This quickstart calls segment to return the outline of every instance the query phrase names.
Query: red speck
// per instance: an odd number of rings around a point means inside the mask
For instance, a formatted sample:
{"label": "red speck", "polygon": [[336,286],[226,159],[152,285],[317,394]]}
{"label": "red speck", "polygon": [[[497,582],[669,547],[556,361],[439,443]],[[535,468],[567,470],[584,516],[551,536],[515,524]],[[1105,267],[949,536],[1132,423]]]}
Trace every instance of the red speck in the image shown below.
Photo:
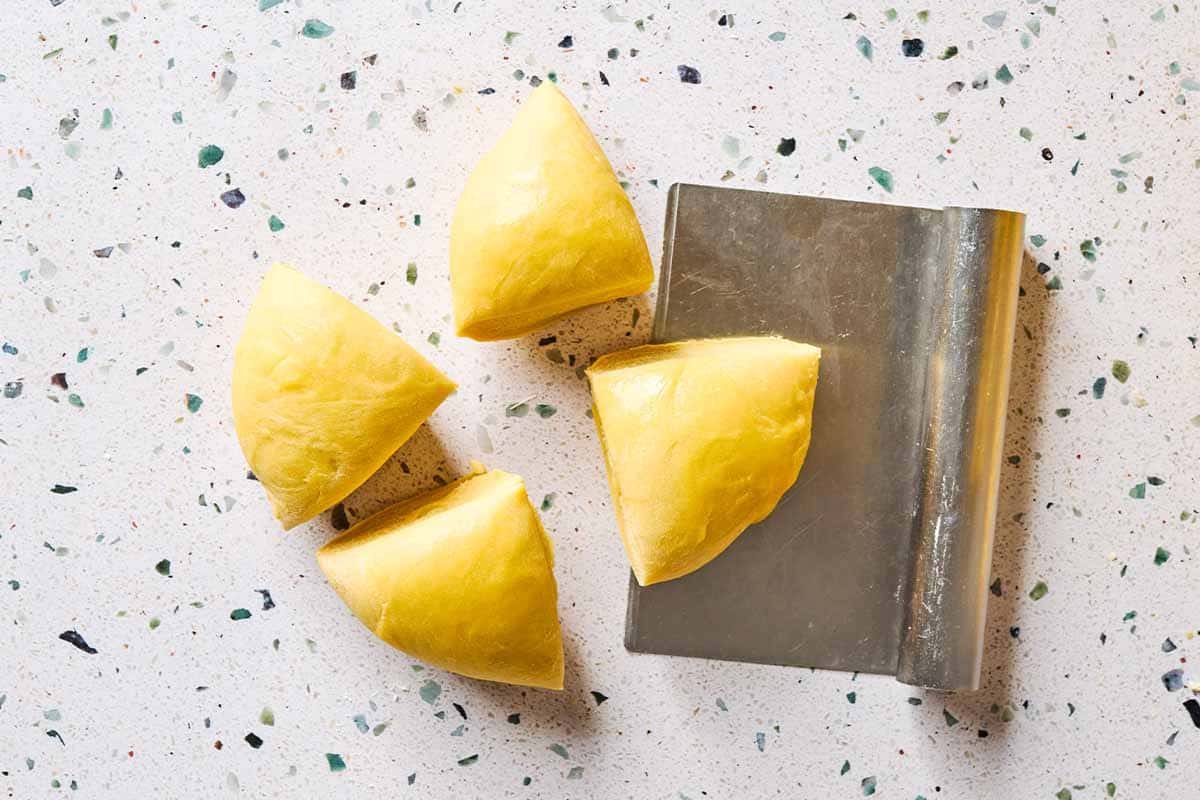
{"label": "red speck", "polygon": [[130,758],[134,757],[134,751],[130,750],[132,751],[128,751],[128,755]]}

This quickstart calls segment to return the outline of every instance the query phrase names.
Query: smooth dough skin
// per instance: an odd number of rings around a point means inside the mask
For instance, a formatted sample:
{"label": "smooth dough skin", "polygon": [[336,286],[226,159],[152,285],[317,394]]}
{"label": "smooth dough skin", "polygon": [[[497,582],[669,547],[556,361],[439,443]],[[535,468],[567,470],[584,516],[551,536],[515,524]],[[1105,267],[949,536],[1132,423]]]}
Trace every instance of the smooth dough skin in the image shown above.
{"label": "smooth dough skin", "polygon": [[248,463],[266,491],[275,514],[285,529],[293,528],[342,500],[377,470],[455,388],[455,384],[385,326],[341,296],[311,280],[287,265],[277,264],[270,269],[252,306],[236,349],[233,376],[233,413],[237,436]]}
{"label": "smooth dough skin", "polygon": [[809,445],[820,349],[773,336],[688,341],[638,347],[600,357],[588,371],[595,421],[599,432],[620,533],[637,580],[643,586],[678,578],[698,569],[720,554],[750,525],[767,517],[799,474]]}
{"label": "smooth dough skin", "polygon": [[561,690],[564,665],[553,565],[553,550],[519,476],[473,464],[474,473],[450,485],[388,508],[361,522],[317,551],[317,560],[326,577],[353,612],[378,637],[401,650],[432,665],[473,678]]}
{"label": "smooth dough skin", "polygon": [[646,242],[630,203],[598,143],[571,104],[549,80],[530,93],[508,129],[472,172],[455,209],[450,238],[450,273],[457,335],[483,340],[511,338],[538,329],[550,320],[585,306],[646,291],[654,278]]}

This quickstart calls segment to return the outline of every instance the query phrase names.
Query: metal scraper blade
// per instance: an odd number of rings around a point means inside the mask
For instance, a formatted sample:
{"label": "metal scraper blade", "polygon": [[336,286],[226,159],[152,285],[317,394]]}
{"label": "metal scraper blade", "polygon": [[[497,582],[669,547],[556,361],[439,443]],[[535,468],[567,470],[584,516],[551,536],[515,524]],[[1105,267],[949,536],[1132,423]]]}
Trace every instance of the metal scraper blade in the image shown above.
{"label": "metal scraper blade", "polygon": [[906,683],[947,690],[978,688],[1025,215],[1009,211],[964,208],[928,209],[679,184],[669,193],[654,339],[659,342],[706,337],[776,334],[822,348],[810,449],[798,480],[767,519],[744,532],[725,552],[694,574],[643,589],[631,578],[625,644],[632,651],[891,674]]}

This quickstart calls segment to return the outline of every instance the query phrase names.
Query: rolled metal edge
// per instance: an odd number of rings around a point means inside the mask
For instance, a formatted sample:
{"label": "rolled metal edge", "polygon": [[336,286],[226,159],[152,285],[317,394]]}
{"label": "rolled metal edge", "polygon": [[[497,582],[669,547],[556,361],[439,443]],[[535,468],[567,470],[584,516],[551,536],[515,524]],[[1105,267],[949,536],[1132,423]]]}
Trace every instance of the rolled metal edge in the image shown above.
{"label": "rolled metal edge", "polygon": [[980,684],[988,591],[1023,245],[1024,215],[1017,212],[947,207],[944,219],[947,234],[941,264],[927,278],[933,309],[925,402],[923,459],[913,518],[913,549],[905,620],[896,675],[901,682],[939,690],[976,690]]}

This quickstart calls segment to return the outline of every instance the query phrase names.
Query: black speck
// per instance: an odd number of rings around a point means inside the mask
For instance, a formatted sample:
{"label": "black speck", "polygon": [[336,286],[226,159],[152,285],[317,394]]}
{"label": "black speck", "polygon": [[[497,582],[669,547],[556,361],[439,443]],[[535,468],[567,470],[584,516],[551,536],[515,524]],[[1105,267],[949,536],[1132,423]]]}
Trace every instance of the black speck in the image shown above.
{"label": "black speck", "polygon": [[262,596],[263,600],[262,610],[267,611],[276,607],[269,591],[265,589],[255,590]]}
{"label": "black speck", "polygon": [[520,724],[520,713],[514,713],[507,716],[507,723],[515,725]]}
{"label": "black speck", "polygon": [[1047,147],[1042,149],[1041,154],[1043,159],[1048,162],[1053,160],[1054,156],[1051,149]]}
{"label": "black speck", "polygon": [[246,198],[239,188],[235,188],[221,194],[221,200],[230,208],[235,209],[239,207],[244,203]]}
{"label": "black speck", "polygon": [[590,693],[593,697],[596,704],[598,706],[604,702],[609,698],[602,693],[595,691],[591,691]]}
{"label": "black speck", "polygon": [[1173,641],[1169,638],[1164,640],[1161,646],[1162,652],[1169,653],[1174,651],[1178,648]]}
{"label": "black speck", "polygon": [[244,737],[245,741],[254,749],[258,749],[263,745],[263,741],[259,736],[252,732]]}
{"label": "black speck", "polygon": [[490,87],[485,88],[480,90],[478,92],[479,95],[491,95],[495,93],[494,88]]}
{"label": "black speck", "polygon": [[247,470],[246,479],[254,481],[258,481],[257,477],[252,470]]}
{"label": "black speck", "polygon": [[65,742],[60,734],[57,730],[51,729],[46,731],[46,736],[53,738],[57,738],[61,744],[65,747]]}
{"label": "black speck", "polygon": [[691,84],[701,84],[701,74],[696,68],[686,65],[678,65],[677,69],[681,82]]}
{"label": "black speck", "polygon": [[565,49],[573,47],[574,44],[572,35],[566,35],[559,41],[558,46]]}
{"label": "black speck", "polygon": [[347,530],[350,526],[343,503],[338,503],[333,508],[331,512],[331,523],[336,530],[341,531]]}
{"label": "black speck", "polygon": [[609,86],[610,85],[609,81],[607,77],[603,71],[599,71],[599,76],[601,84],[605,86]]}
{"label": "black speck", "polygon": [[1198,728],[1200,728],[1200,701],[1197,701],[1194,697],[1184,702],[1183,705],[1188,712],[1194,725]]}
{"label": "black speck", "polygon": [[52,374],[51,379],[51,384],[66,391],[69,388],[65,373],[60,372]]}
{"label": "black speck", "polygon": [[796,147],[796,142],[795,138],[781,138],[781,139],[777,147],[777,153],[785,157],[794,154]]}
{"label": "black speck", "polygon": [[373,66],[376,64],[377,58],[377,54],[372,54],[364,57],[363,61],[367,64]]}
{"label": "black speck", "polygon": [[924,41],[918,38],[906,39],[902,41],[902,51],[904,56],[912,58],[918,57],[922,55],[924,48]]}
{"label": "black speck", "polygon": [[63,632],[59,636],[60,639],[73,645],[77,648],[88,654],[97,654],[98,652],[95,648],[91,647],[76,630],[72,629]]}
{"label": "black speck", "polygon": [[531,76],[529,82],[531,86],[535,88],[541,85],[542,81],[541,77],[534,75],[536,76]]}
{"label": "black speck", "polygon": [[1014,626],[1009,628],[1009,632],[1011,637],[1015,639],[1019,638],[1020,632],[1020,626]]}
{"label": "black speck", "polygon": [[718,25],[722,27],[731,27],[732,25],[730,18],[728,14],[722,14],[718,20]]}
{"label": "black speck", "polygon": [[68,485],[56,484],[50,489],[52,493],[63,495],[64,494],[69,494],[77,491],[77,487]]}
{"label": "black speck", "polygon": [[465,721],[468,717],[464,707],[458,703],[452,703],[454,708]]}
{"label": "black speck", "polygon": [[1039,274],[1044,274],[1048,273],[1052,269],[1049,265],[1043,262],[1039,262],[1037,266],[1037,270]]}
{"label": "black speck", "polygon": [[356,87],[357,72],[353,70],[342,73],[340,76],[340,85],[343,90],[354,90]]}
{"label": "black speck", "polygon": [[607,52],[607,56],[609,60],[616,60],[619,56],[619,49],[615,48],[610,48]]}

